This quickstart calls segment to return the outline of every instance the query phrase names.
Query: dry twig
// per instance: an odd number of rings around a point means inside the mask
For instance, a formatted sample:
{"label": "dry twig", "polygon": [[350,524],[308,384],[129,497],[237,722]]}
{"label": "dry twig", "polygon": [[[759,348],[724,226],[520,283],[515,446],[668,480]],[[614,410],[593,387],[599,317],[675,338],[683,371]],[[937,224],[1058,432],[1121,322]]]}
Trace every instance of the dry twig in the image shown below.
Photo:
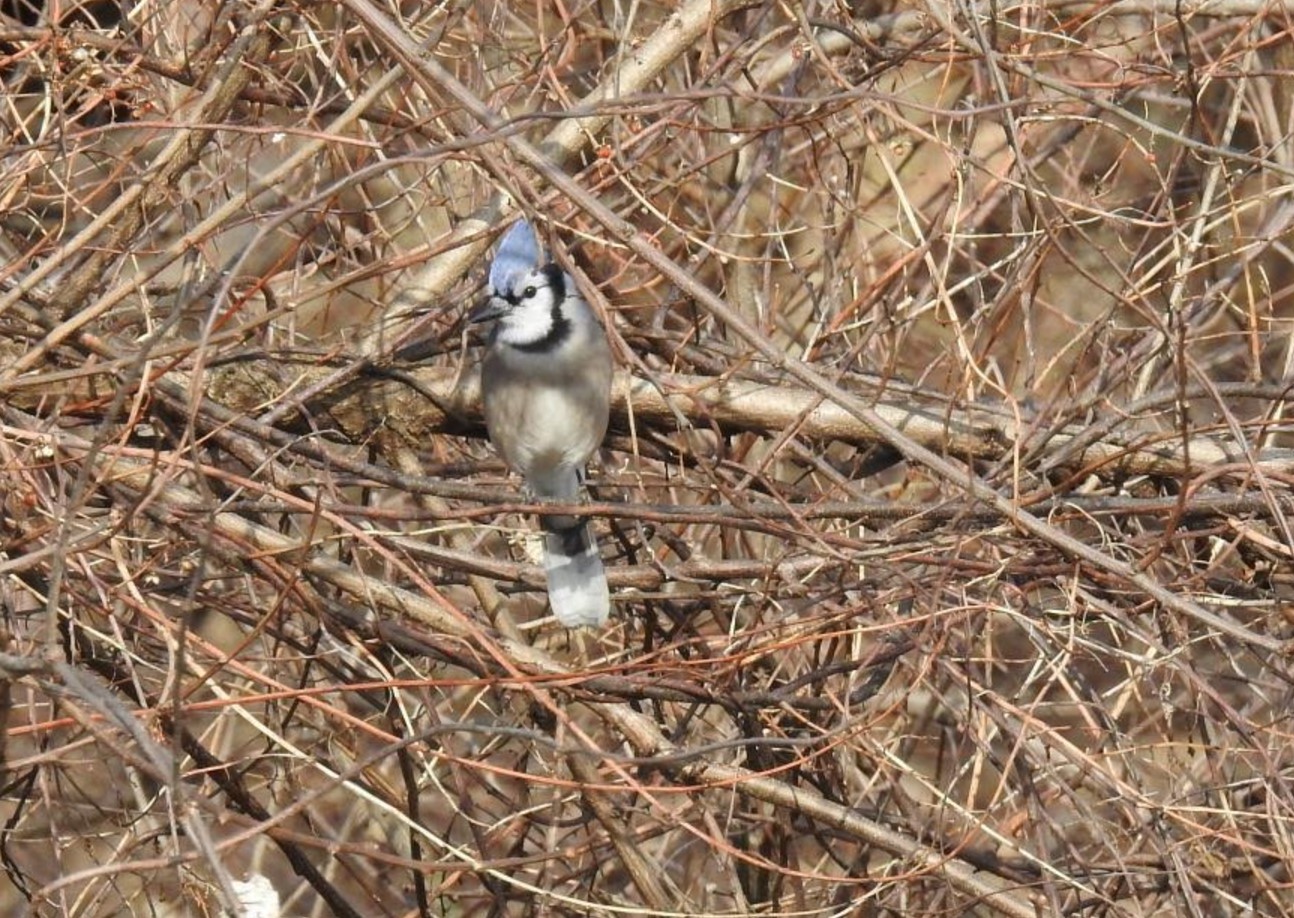
{"label": "dry twig", "polygon": [[[1287,878],[1289,637],[1294,495],[1286,404],[1294,371],[1290,316],[1294,74],[1286,0],[832,4],[382,5],[360,0],[292,6],[79,3],[6,5],[0,30],[6,84],[0,178],[0,393],[0,712],[5,713],[0,911],[115,915],[232,909],[259,883],[294,913],[867,914],[1294,914]],[[458,322],[495,233],[516,210],[528,212],[606,318],[620,361],[614,427],[587,503],[562,510],[595,518],[616,596],[612,628],[578,636],[553,627],[526,538],[534,512],[481,439],[472,351]]]}

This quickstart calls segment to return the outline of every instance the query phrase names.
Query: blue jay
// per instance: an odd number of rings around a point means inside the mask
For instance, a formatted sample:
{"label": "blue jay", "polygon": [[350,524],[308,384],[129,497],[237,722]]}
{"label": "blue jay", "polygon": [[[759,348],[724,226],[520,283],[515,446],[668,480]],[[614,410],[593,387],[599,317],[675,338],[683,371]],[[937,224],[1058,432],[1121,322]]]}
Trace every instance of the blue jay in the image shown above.
{"label": "blue jay", "polygon": [[[534,496],[572,502],[578,497],[586,463],[603,441],[608,424],[612,359],[605,331],[574,285],[573,279],[554,263],[542,261],[533,229],[523,218],[504,235],[489,271],[490,298],[468,316],[471,323],[495,321],[482,362],[481,381],[488,436],[509,467],[524,477],[528,489]],[[550,602],[555,616],[566,627],[602,625],[609,614],[609,591],[596,540],[585,520],[567,515],[545,514],[539,518],[545,533],[545,562]]]}

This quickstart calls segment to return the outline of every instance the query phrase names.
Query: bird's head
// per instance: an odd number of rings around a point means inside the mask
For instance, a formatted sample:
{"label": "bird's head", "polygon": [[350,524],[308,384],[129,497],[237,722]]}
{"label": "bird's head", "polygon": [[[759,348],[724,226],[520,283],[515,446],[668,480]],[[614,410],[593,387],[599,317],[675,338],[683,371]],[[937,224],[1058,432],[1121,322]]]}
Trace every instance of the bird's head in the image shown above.
{"label": "bird's head", "polygon": [[544,351],[561,342],[569,330],[569,319],[561,309],[567,294],[567,276],[555,263],[540,264],[540,251],[531,226],[524,219],[518,221],[505,235],[494,258],[489,275],[489,298],[468,317],[472,323],[498,321],[492,340],[522,350]]}

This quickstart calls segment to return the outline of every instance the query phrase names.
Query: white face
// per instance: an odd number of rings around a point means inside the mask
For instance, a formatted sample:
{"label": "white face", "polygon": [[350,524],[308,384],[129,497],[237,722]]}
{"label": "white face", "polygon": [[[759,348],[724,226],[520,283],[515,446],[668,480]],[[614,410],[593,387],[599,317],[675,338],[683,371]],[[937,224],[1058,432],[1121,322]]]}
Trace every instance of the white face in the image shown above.
{"label": "white face", "polygon": [[557,325],[565,321],[556,307],[565,295],[564,289],[554,289],[563,283],[560,275],[542,268],[534,268],[517,277],[511,286],[513,296],[509,297],[493,294],[493,304],[502,310],[498,320],[496,339],[514,347],[526,348],[537,345],[554,334]]}

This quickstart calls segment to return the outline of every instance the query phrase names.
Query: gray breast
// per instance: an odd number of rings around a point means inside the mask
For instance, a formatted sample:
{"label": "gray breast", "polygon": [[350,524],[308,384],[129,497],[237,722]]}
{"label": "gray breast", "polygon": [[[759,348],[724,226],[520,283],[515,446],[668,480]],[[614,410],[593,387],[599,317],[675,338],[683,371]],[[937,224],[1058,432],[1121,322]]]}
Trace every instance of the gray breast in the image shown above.
{"label": "gray breast", "polygon": [[601,444],[607,428],[611,366],[609,350],[600,327],[593,324],[594,336],[583,326],[558,353],[528,353],[497,343],[488,350],[483,366],[482,383],[486,421],[490,438],[511,468],[526,477],[533,490],[542,496],[573,497],[575,493],[549,493],[556,489],[564,492],[571,473],[582,468]]}

